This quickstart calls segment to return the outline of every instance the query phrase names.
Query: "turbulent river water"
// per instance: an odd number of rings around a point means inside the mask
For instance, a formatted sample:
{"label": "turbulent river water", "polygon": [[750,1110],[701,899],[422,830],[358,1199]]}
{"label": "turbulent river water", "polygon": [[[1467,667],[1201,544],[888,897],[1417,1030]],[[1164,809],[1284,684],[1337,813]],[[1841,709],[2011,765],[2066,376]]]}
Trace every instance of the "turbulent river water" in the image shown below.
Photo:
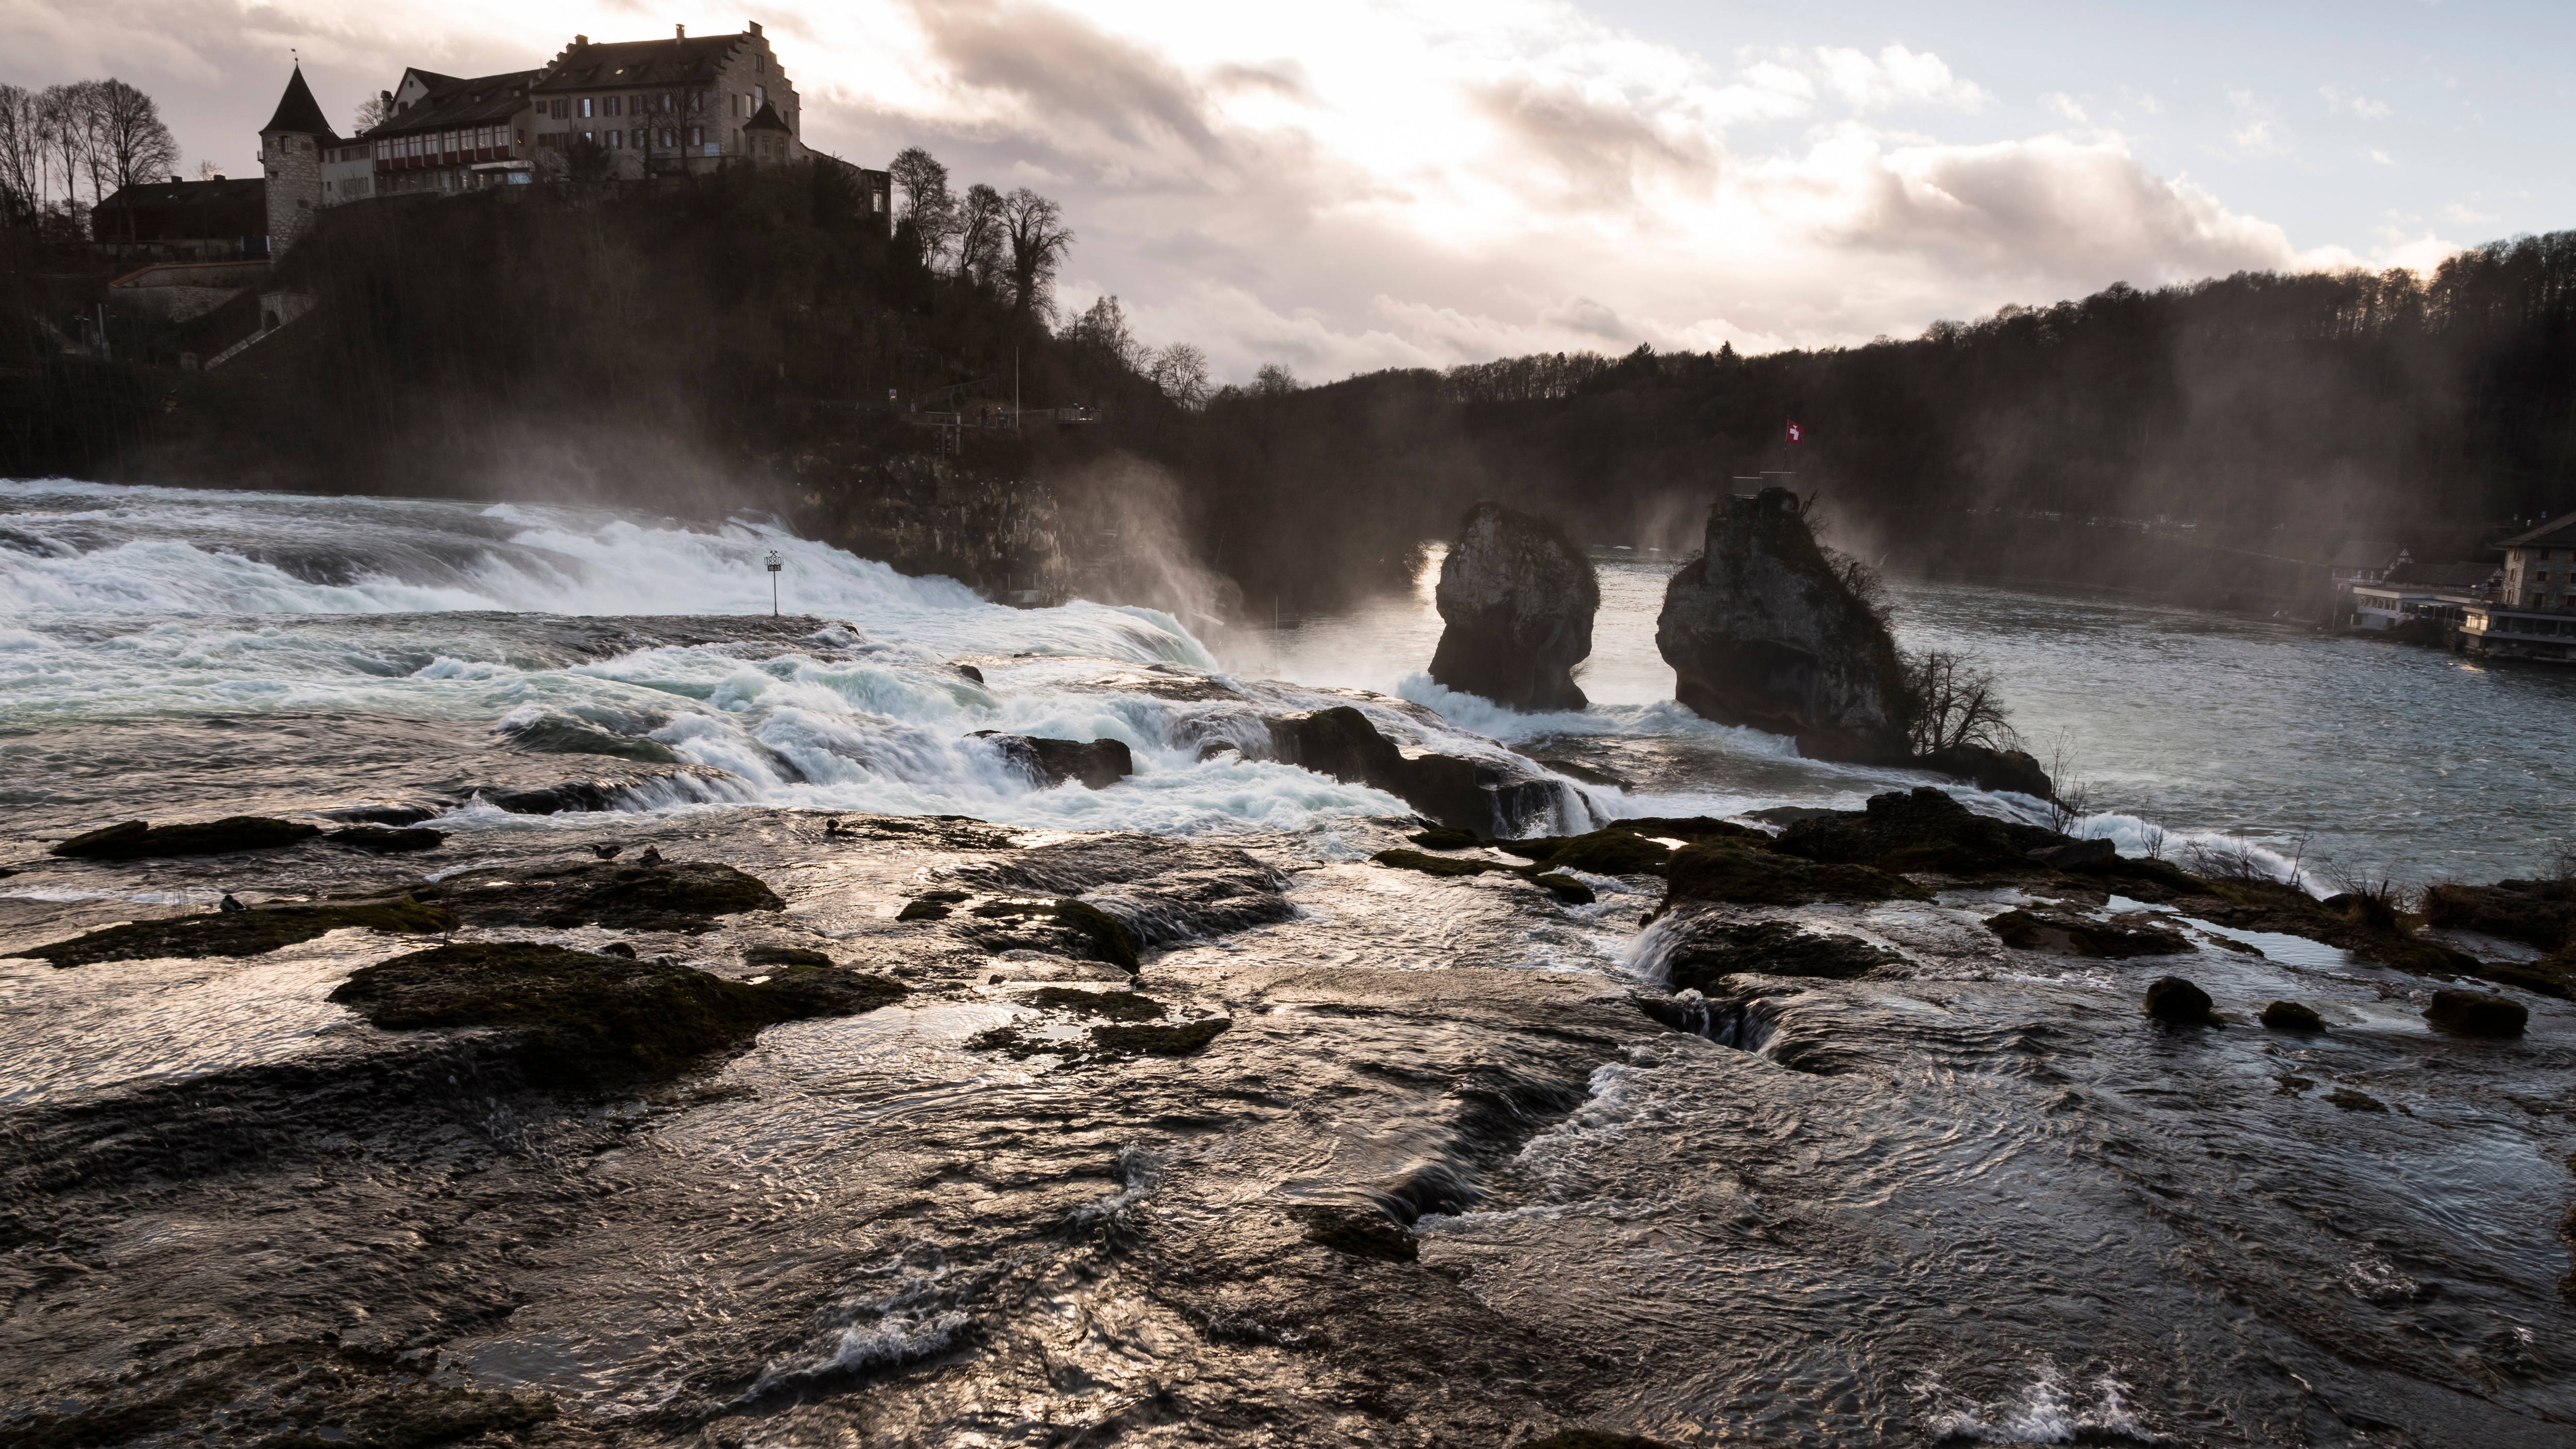
{"label": "turbulent river water", "polygon": [[[1245,721],[1336,704],[1470,761],[1571,760],[1626,786],[1563,778],[1556,831],[1612,819],[1859,804],[1929,776],[1801,761],[1785,739],[1707,724],[1675,706],[1651,634],[1669,561],[1606,550],[1588,712],[1524,717],[1432,686],[1429,593],[1203,642],[1162,612],[1088,604],[1014,611],[750,521],[713,529],[601,511],[0,482],[0,1106],[5,1108],[9,1432],[45,1444],[356,1440],[773,1444],[1521,1444],[1582,1427],[1676,1443],[2567,1444],[2576,1431],[2568,1245],[2574,1016],[2542,996],[2520,1041],[2455,1041],[2424,1026],[2429,982],[2308,941],[2186,925],[2188,957],[2080,961],[2003,947],[1980,923],[2025,899],[2011,890],[1755,913],[1882,946],[1897,969],[1757,991],[1723,1030],[1638,1009],[1666,970],[1652,877],[1589,876],[1581,905],[1504,874],[1440,880],[1369,862],[1413,827],[1397,797],[1262,757]],[[2239,837],[2281,872],[2484,880],[2532,872],[2566,826],[2576,678],[2138,603],[1897,580],[1899,634],[1987,660],[2041,752],[2063,739],[2098,807],[2076,832],[2171,849]],[[477,1033],[378,1032],[325,999],[353,970],[416,945],[349,929],[257,956],[55,966],[7,954],[114,922],[517,874],[644,845],[757,874],[787,905],[682,933],[532,925],[466,935],[593,948],[616,939],[737,980],[764,979],[761,949],[807,947],[911,986],[899,1006],[768,1028],[749,1051],[678,1084],[604,1101],[539,1091]],[[1226,1024],[1195,1056],[1086,1054],[1081,999],[1127,974],[899,915],[937,886],[1075,896],[1129,922],[1147,949],[1133,984],[1173,1018]],[[420,857],[364,857],[317,842],[249,855],[110,864],[47,857],[46,845],[108,821],[258,814],[330,821],[356,809],[423,817],[449,839]],[[1042,787],[986,732],[1126,743],[1136,773],[1108,788]],[[2179,1034],[2138,1016],[2139,989],[2172,970],[2210,989],[2223,1025]],[[1352,1205],[1391,1214],[1396,1242],[1353,1251],[1313,1225]],[[2292,1039],[2250,1024],[2277,997],[2316,1005],[2330,1030]],[[524,814],[493,800],[573,780],[591,808]],[[2037,802],[1951,787],[1977,811],[2034,821]]]}

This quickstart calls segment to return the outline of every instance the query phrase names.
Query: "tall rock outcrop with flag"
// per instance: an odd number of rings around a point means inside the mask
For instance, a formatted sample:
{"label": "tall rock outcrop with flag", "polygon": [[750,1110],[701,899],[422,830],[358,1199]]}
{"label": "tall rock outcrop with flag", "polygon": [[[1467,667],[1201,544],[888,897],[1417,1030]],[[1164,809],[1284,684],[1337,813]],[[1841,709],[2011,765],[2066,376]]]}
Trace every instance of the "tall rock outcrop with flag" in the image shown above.
{"label": "tall rock outcrop with flag", "polygon": [[1429,670],[1435,682],[1527,711],[1584,709],[1588,701],[1570,672],[1591,653],[1593,622],[1600,603],[1598,582],[1590,559],[1556,525],[1491,502],[1479,502],[1464,516],[1459,537],[1443,562],[1435,600],[1446,627]]}
{"label": "tall rock outcrop with flag", "polygon": [[1860,595],[1816,543],[1795,494],[1773,487],[1752,498],[1722,498],[1709,515],[1705,552],[1670,579],[1657,630],[1659,652],[1676,671],[1676,699],[1706,719],[1794,736],[1804,757],[1848,762],[1900,763],[1909,757],[1904,722],[1905,681],[1896,647],[1878,611]]}

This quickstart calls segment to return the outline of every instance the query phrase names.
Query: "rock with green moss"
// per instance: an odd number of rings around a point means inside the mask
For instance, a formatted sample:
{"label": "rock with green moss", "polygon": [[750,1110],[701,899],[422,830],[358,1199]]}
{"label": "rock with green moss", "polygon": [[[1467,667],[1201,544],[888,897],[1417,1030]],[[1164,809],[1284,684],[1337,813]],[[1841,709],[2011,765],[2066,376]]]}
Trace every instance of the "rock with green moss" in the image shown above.
{"label": "rock with green moss", "polygon": [[784,910],[785,902],[757,877],[721,863],[643,860],[578,862],[479,869],[454,875],[418,891],[421,898],[445,906],[469,925],[480,927],[528,926],[563,930],[593,924],[610,929],[697,933],[710,929],[716,917],[744,912]]}
{"label": "rock with green moss", "polygon": [[268,817],[234,816],[211,821],[156,826],[143,821],[130,821],[87,832],[54,845],[49,852],[58,857],[107,860],[200,856],[273,848],[295,844],[322,834],[318,826]]}
{"label": "rock with green moss", "polygon": [[456,930],[460,921],[450,912],[407,899],[343,905],[300,905],[261,907],[235,912],[215,912],[123,924],[18,953],[62,968],[122,960],[256,956],[316,938],[335,930],[355,928],[390,934],[424,934]]}
{"label": "rock with green moss", "polygon": [[1820,863],[1729,840],[1714,839],[1675,853],[1668,867],[1667,905],[1686,900],[1785,906],[1831,900],[1870,901],[1897,899],[1930,900],[1930,893],[1900,876],[1866,866]]}
{"label": "rock with green moss", "polygon": [[745,1044],[764,1026],[801,1018],[862,1013],[900,998],[905,988],[889,979],[827,968],[798,968],[762,985],[733,981],[682,966],[516,941],[449,945],[399,956],[356,972],[329,997],[385,1031],[487,1026],[515,1034],[530,1078],[547,1085],[602,1085],[629,1078],[674,1076],[714,1053]]}

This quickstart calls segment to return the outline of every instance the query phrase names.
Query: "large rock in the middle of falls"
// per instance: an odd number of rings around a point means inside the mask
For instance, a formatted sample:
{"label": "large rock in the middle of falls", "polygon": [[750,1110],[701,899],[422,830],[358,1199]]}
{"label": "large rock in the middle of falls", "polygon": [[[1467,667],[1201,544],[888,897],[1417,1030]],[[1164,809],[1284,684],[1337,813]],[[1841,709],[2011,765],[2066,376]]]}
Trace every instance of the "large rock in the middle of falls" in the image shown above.
{"label": "large rock in the middle of falls", "polygon": [[1435,600],[1446,627],[1430,667],[1431,678],[1442,686],[1525,710],[1580,710],[1588,701],[1570,673],[1591,651],[1593,622],[1599,606],[1599,587],[1590,559],[1553,524],[1492,502],[1479,502],[1464,516],[1459,538],[1443,562]]}
{"label": "large rock in the middle of falls", "polygon": [[1884,621],[1818,546],[1792,492],[1772,487],[1755,496],[1720,499],[1707,524],[1705,553],[1682,568],[1669,582],[1657,630],[1658,650],[1676,672],[1676,700],[1706,719],[1794,736],[1807,758],[1866,763],[1901,763],[1908,755],[1903,719],[1903,668]]}

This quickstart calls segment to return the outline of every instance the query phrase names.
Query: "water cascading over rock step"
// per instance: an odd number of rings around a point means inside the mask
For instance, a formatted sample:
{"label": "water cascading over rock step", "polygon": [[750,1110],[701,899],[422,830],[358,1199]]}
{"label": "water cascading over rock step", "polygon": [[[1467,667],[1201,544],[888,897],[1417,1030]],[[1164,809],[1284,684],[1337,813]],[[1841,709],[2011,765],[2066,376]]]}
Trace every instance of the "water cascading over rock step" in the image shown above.
{"label": "water cascading over rock step", "polygon": [[1679,570],[1669,582],[1657,629],[1658,650],[1676,672],[1675,699],[1706,719],[1794,736],[1807,758],[1862,763],[1900,763],[1909,757],[1903,719],[1904,675],[1886,625],[1817,545],[1794,493],[1772,487],[1753,497],[1722,498],[1709,515],[1704,554]]}
{"label": "water cascading over rock step", "polygon": [[1524,710],[1581,710],[1589,701],[1571,677],[1573,668],[1589,656],[1600,595],[1593,565],[1556,525],[1492,502],[1479,502],[1464,515],[1458,540],[1445,558],[1434,597],[1446,627],[1428,672],[1442,686]]}

